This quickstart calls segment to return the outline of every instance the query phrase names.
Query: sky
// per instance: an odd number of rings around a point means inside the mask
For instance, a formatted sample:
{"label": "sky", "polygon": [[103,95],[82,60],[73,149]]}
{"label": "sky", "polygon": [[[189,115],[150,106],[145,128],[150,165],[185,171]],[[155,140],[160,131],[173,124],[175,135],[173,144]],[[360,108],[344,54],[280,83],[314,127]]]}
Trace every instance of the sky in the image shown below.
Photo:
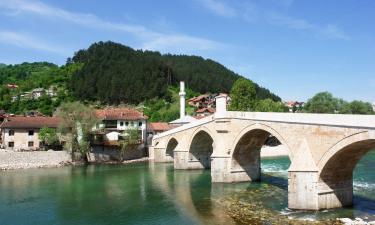
{"label": "sky", "polygon": [[13,64],[25,62],[46,61],[62,65],[79,49],[86,49],[94,42],[111,40],[138,49],[156,50],[164,53],[197,55],[217,61],[233,71],[256,82],[280,96],[284,100],[294,100],[305,101],[320,91],[330,91],[333,95],[349,101],[360,100],[375,102],[375,0],[313,0],[161,0],[105,0],[0,0],[0,63]]}

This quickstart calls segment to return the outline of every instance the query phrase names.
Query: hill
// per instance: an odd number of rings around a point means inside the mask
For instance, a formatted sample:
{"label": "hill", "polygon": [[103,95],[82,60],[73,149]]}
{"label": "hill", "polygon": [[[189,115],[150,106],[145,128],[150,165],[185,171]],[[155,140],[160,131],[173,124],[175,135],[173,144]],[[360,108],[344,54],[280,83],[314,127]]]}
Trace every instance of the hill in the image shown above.
{"label": "hill", "polygon": [[[196,94],[209,92],[213,93],[224,92],[229,92],[233,84],[240,76],[214,61],[197,56],[175,55],[163,55],[158,52],[135,50],[123,45],[111,42],[100,42],[92,45],[86,50],[79,50],[73,57],[68,59],[66,65],[60,66],[46,62],[25,63],[13,65],[0,64],[0,108],[10,113],[22,114],[33,110],[37,110],[49,116],[62,102],[78,100],[97,106],[125,104],[132,105],[144,105],[145,113],[149,115],[150,119],[168,121],[178,117],[178,81],[185,80],[188,92]],[[36,88],[53,89],[56,95],[52,97],[44,96],[37,99],[30,97],[30,92]],[[277,101],[281,99],[264,88],[257,86],[257,95],[258,99],[271,98]],[[6,84],[16,84],[17,88],[9,88]]]}
{"label": "hill", "polygon": [[[210,93],[229,92],[234,82],[241,76],[228,69],[222,65],[212,60],[196,56],[176,55],[163,55],[158,52],[150,51],[135,50],[129,47],[113,42],[99,42],[92,45],[86,50],[79,50],[68,63],[82,63],[84,66],[72,78],[72,90],[75,97],[82,100],[99,101],[108,104],[117,104],[124,102],[131,104],[136,104],[156,97],[163,98],[170,98],[168,90],[168,85],[176,86],[180,80],[186,81],[187,87],[194,91],[201,93],[212,92]],[[257,93],[257,97],[260,99],[270,98],[276,101],[280,101],[281,99],[266,89],[256,85]]]}

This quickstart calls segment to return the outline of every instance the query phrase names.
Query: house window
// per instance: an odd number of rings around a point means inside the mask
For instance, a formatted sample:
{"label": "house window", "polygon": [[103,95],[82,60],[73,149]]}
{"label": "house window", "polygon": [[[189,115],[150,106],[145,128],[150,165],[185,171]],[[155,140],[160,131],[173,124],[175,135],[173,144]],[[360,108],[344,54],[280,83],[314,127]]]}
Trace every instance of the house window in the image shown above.
{"label": "house window", "polygon": [[34,142],[33,141],[29,141],[28,143],[28,147],[33,147],[34,146]]}
{"label": "house window", "polygon": [[29,136],[33,136],[34,134],[34,130],[29,130],[28,133]]}
{"label": "house window", "polygon": [[120,126],[124,126],[124,122],[122,120],[120,123]]}
{"label": "house window", "polygon": [[14,142],[8,142],[8,147],[14,147]]}
{"label": "house window", "polygon": [[14,130],[9,130],[8,135],[10,136],[14,136]]}
{"label": "house window", "polygon": [[128,126],[129,124],[129,122],[125,122],[125,125]]}
{"label": "house window", "polygon": [[142,122],[139,122],[138,126],[139,124],[140,128],[142,126]]}

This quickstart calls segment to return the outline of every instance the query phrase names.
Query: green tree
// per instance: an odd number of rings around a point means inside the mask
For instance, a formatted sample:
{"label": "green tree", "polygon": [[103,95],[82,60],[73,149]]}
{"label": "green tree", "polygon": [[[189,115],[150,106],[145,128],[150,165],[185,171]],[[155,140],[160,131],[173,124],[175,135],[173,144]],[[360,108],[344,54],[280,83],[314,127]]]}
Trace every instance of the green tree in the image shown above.
{"label": "green tree", "polygon": [[81,153],[83,160],[87,162],[87,154],[90,149],[90,134],[94,126],[98,123],[98,119],[95,114],[95,112],[92,108],[85,105],[79,102],[71,102],[67,103],[63,103],[58,109],[56,113],[58,117],[60,117],[62,121],[58,131],[64,136],[66,143],[65,148],[72,153],[72,156],[75,160],[75,152]]}
{"label": "green tree", "polygon": [[42,127],[39,132],[38,136],[44,147],[46,147],[53,146],[57,144],[59,140],[56,131],[56,129],[48,127]]}
{"label": "green tree", "polygon": [[256,99],[256,90],[254,85],[252,81],[249,80],[244,78],[240,78],[234,83],[230,93],[230,95],[232,99],[230,107],[230,110],[237,111],[249,111],[254,110],[255,103]]}
{"label": "green tree", "polygon": [[367,102],[359,101],[355,100],[350,103],[350,109],[352,114],[374,114],[374,112],[371,104]]}
{"label": "green tree", "polygon": [[321,92],[317,94],[313,97],[314,98],[309,99],[304,108],[305,111],[311,113],[336,113],[339,111],[337,111],[339,107],[339,100],[332,95],[331,93],[327,92]]}
{"label": "green tree", "polygon": [[271,99],[263,99],[265,100],[260,100],[256,102],[255,107],[255,111],[262,112],[286,112],[287,110],[287,109],[282,102],[276,102]]}
{"label": "green tree", "polygon": [[137,129],[128,129],[123,132],[119,141],[120,147],[120,161],[123,161],[124,159],[124,155],[126,151],[132,148],[137,147],[140,142],[141,138]]}

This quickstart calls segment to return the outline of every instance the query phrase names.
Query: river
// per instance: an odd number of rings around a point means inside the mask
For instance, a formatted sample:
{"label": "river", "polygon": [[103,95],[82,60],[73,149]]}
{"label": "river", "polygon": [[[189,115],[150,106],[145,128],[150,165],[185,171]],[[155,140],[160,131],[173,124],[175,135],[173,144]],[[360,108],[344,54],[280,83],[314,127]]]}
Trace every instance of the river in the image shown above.
{"label": "river", "polygon": [[236,224],[305,224],[311,221],[319,221],[323,224],[333,224],[336,217],[347,217],[351,218],[360,217],[366,220],[375,220],[375,149],[364,157],[358,164],[354,173],[354,206],[350,208],[330,210],[315,212],[291,211],[287,209],[287,169],[290,163],[288,158],[268,159],[262,160],[262,182],[231,184],[210,184],[210,170],[200,171],[173,171],[173,164],[154,164],[150,163],[119,165],[94,165],[78,167],[70,167],[5,171],[0,171],[0,224],[94,224],[161,224],[165,225],[202,224],[223,224],[227,225]]}

